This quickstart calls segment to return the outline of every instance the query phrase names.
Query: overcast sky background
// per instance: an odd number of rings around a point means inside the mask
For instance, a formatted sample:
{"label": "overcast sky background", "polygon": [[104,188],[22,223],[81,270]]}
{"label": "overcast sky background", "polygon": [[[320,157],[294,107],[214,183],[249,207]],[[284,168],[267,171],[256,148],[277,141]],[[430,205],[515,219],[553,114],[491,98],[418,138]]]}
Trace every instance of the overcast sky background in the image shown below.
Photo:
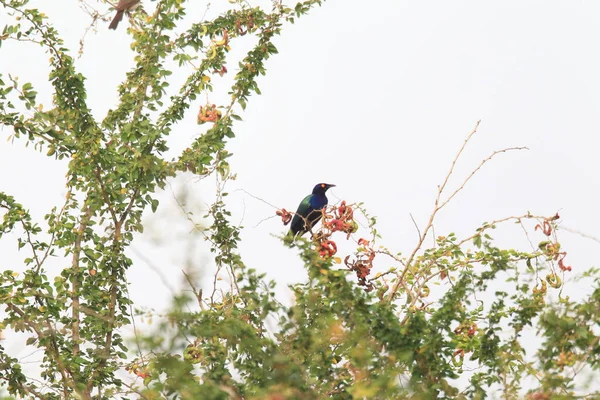
{"label": "overcast sky background", "polygon": [[[337,184],[329,195],[331,201],[362,202],[378,220],[383,246],[408,254],[418,239],[409,212],[423,228],[431,211],[437,186],[443,179],[458,148],[480,118],[481,126],[458,164],[449,188],[455,188],[478,163],[492,152],[505,147],[526,146],[531,150],[502,154],[485,166],[440,216],[435,228],[438,235],[453,231],[466,236],[484,221],[527,213],[551,215],[559,210],[564,226],[600,238],[598,211],[600,104],[599,2],[583,1],[432,1],[428,2],[331,0],[290,26],[274,41],[280,52],[267,62],[268,75],[259,81],[263,96],[253,96],[235,129],[237,137],[229,142],[229,150],[233,152],[232,170],[239,178],[228,186],[230,207],[244,227],[240,252],[247,266],[263,271],[280,284],[282,297],[286,298],[285,285],[305,280],[305,271],[295,252],[282,246],[275,235],[285,231],[278,218],[268,219],[276,210],[237,189],[244,190],[277,206],[293,210],[318,181]],[[194,195],[187,207],[199,215],[214,196],[214,179],[198,183],[193,176],[183,176],[160,196],[162,203],[157,215],[147,215],[147,231],[133,247],[153,262],[152,269],[137,255],[130,273],[132,300],[161,310],[167,306],[170,292],[154,269],[158,269],[173,288],[181,287],[181,271],[187,259],[191,227],[172,198],[182,185]],[[66,165],[24,147],[22,141],[7,143],[9,129],[0,129],[0,190],[12,194],[40,220],[53,206],[63,203]],[[89,103],[99,119],[117,102],[116,88],[133,64],[126,19],[115,33],[102,23],[85,37],[84,54],[76,65],[86,77]],[[37,45],[7,42],[0,49],[0,72],[18,74],[21,82],[32,81],[50,109],[47,56]],[[30,2],[48,15],[75,55],[90,19],[74,0],[40,1]],[[560,237],[575,272],[597,264],[598,243],[564,231]],[[188,118],[170,136],[173,157],[202,132],[194,122],[200,101],[191,109]],[[16,244],[1,241],[1,268],[18,269],[25,254],[16,254]],[[211,267],[208,243],[198,239],[193,243],[195,265]],[[203,15],[207,2],[197,0],[187,16],[195,22]],[[213,0],[208,16],[213,16],[230,3]],[[232,64],[223,83],[234,76],[237,64]],[[507,232],[501,239],[510,244],[517,237]],[[209,100],[218,104],[227,97],[214,94]],[[588,288],[573,286],[569,293],[584,293]],[[89,2],[107,12],[109,6]],[[147,10],[153,9],[154,3],[144,0]],[[5,11],[0,10],[0,23],[6,19]]]}

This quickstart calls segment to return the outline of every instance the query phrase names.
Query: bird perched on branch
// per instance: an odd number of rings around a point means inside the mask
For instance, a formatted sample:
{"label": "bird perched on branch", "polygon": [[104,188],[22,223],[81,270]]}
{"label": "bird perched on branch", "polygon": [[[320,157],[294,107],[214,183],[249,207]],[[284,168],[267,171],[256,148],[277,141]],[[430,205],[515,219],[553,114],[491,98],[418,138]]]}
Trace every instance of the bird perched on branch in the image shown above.
{"label": "bird perched on branch", "polygon": [[139,6],[141,0],[120,0],[115,7],[117,12],[109,26],[109,29],[115,30],[120,22],[123,18],[123,13],[132,11]]}
{"label": "bird perched on branch", "polygon": [[312,229],[313,226],[321,219],[322,215],[321,210],[329,203],[325,193],[330,188],[336,186],[332,184],[320,183],[313,188],[312,193],[304,198],[300,204],[291,222],[289,235],[295,236],[299,234],[300,236]]}

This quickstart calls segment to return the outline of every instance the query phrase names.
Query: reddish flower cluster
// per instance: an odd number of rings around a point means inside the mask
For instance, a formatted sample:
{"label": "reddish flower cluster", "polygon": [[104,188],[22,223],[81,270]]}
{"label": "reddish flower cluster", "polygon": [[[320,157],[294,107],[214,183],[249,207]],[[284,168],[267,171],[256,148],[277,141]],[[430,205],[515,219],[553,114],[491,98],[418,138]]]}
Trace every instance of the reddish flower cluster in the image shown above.
{"label": "reddish flower cluster", "polygon": [[[453,365],[457,366],[458,367],[462,366],[463,364],[465,354],[465,350],[463,349],[457,349],[453,354],[452,361]],[[458,359],[456,358],[458,355]]]}
{"label": "reddish flower cluster", "polygon": [[197,122],[198,120],[198,124],[202,124],[206,122],[216,122],[220,119],[222,114],[220,110],[218,110],[215,104],[207,105],[204,107],[201,106],[199,112]]}
{"label": "reddish flower cluster", "polygon": [[453,330],[455,334],[462,337],[459,341],[458,348],[454,352],[452,356],[452,363],[458,367],[462,366],[464,359],[466,353],[470,353],[472,350],[461,348],[464,346],[463,342],[466,341],[476,335],[477,331],[477,327],[476,323],[470,321],[466,321],[461,323],[458,327]]}
{"label": "reddish flower cluster", "polygon": [[541,229],[545,236],[550,236],[552,229],[551,225],[548,220],[544,220],[542,225],[538,224],[535,226],[535,230]]}
{"label": "reddish flower cluster", "polygon": [[[543,242],[544,246],[543,248],[547,255],[557,261],[559,268],[563,271],[571,271],[572,267],[564,264],[564,260],[567,254],[565,251],[560,252],[560,244],[554,243]],[[550,218],[544,220],[542,224],[535,225],[536,232],[539,228],[545,234],[543,235],[550,236],[552,233],[552,227],[549,221],[554,221],[560,218],[558,212],[556,215]]]}
{"label": "reddish flower cluster", "polygon": [[146,367],[147,366],[140,366],[135,362],[125,367],[125,370],[139,377],[144,379],[150,376]]}
{"label": "reddish flower cluster", "polygon": [[370,247],[370,243],[368,240],[361,238],[358,242],[358,246],[362,246],[357,253],[356,260],[350,261],[350,256],[347,256],[344,260],[345,265],[351,270],[355,272],[359,281],[359,285],[363,286],[368,290],[372,290],[373,286],[371,282],[367,282],[367,278],[373,266],[373,261],[375,257],[375,251]]}
{"label": "reddish flower cluster", "polygon": [[222,76],[229,71],[227,69],[225,66],[222,66],[221,70],[218,70],[216,69],[212,72],[217,73],[221,76]]}
{"label": "reddish flower cluster", "polygon": [[[346,205],[346,201],[342,201],[338,207],[332,207],[321,210],[323,223],[323,228],[312,237],[316,244],[316,250],[322,258],[332,258],[337,252],[337,245],[334,241],[330,240],[331,235],[337,231],[345,232],[348,236],[357,230],[358,225],[353,218],[353,207]],[[292,220],[292,213],[283,208],[276,211],[276,215],[280,216],[284,225],[286,225]]]}
{"label": "reddish flower cluster", "polygon": [[558,264],[559,268],[563,271],[571,271],[573,267],[569,266],[565,266],[564,261],[565,256],[566,258],[566,252],[560,252],[556,255],[555,256],[555,260],[559,259],[558,260]]}
{"label": "reddish flower cluster", "polygon": [[[358,229],[358,225],[354,218],[354,212],[353,208],[342,201],[339,206],[331,206],[321,210],[322,214],[322,228],[312,236],[316,246],[315,251],[318,252],[319,256],[326,259],[331,258],[336,254],[338,250],[336,242],[330,239],[333,232],[342,232],[347,234],[347,239]],[[362,238],[358,240],[359,248],[351,261],[351,256],[345,257],[344,262],[348,269],[355,272],[358,279],[359,285],[364,287],[368,291],[373,290],[373,283],[367,280],[374,263],[375,253],[368,240]],[[276,211],[276,215],[280,216],[284,225],[286,225],[292,220],[292,214],[283,208]]]}
{"label": "reddish flower cluster", "polygon": [[459,325],[454,331],[455,334],[469,337],[473,337],[477,331],[477,325],[476,323],[464,322]]}
{"label": "reddish flower cluster", "polygon": [[550,394],[542,392],[534,392],[536,393],[531,393],[527,395],[527,399],[534,400],[550,400],[551,396]]}
{"label": "reddish flower cluster", "polygon": [[[248,31],[254,28],[254,24],[253,17],[249,16],[246,21],[242,22],[242,20],[241,19],[237,19],[235,23],[237,32],[240,36],[243,36],[248,33]],[[243,26],[244,24],[247,28],[245,30]]]}
{"label": "reddish flower cluster", "polygon": [[324,213],[323,218],[323,226],[332,233],[338,231],[347,233],[347,240],[352,233],[356,232],[358,226],[353,217],[353,207],[346,205],[346,201],[342,201],[340,205],[334,210],[333,214]]}
{"label": "reddish flower cluster", "polygon": [[281,210],[277,210],[276,215],[280,216],[284,225],[284,226],[290,223],[290,222],[292,218],[292,214],[288,211],[286,209],[282,208]]}
{"label": "reddish flower cluster", "polygon": [[317,250],[319,254],[322,258],[329,258],[336,254],[337,252],[337,246],[335,242],[330,240],[323,240],[319,242]]}

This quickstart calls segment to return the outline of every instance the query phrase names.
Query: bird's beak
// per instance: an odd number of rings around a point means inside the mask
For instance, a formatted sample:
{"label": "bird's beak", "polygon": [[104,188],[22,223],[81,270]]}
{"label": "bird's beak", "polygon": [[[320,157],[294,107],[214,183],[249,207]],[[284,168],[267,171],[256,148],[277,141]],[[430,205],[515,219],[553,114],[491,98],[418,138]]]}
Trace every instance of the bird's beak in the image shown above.
{"label": "bird's beak", "polygon": [[337,185],[333,184],[327,184],[327,188],[335,187]]}

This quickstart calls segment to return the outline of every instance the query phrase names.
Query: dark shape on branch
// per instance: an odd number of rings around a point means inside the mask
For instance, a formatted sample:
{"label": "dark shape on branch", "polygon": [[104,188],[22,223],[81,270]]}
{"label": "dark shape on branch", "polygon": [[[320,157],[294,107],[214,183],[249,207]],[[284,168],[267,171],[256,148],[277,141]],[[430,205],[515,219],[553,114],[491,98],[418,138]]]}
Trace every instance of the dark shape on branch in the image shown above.
{"label": "dark shape on branch", "polygon": [[314,188],[311,194],[305,197],[300,204],[292,220],[289,235],[293,236],[302,235],[311,229],[322,217],[322,209],[328,204],[328,200],[325,194],[328,189],[335,186],[334,184],[319,183]]}

